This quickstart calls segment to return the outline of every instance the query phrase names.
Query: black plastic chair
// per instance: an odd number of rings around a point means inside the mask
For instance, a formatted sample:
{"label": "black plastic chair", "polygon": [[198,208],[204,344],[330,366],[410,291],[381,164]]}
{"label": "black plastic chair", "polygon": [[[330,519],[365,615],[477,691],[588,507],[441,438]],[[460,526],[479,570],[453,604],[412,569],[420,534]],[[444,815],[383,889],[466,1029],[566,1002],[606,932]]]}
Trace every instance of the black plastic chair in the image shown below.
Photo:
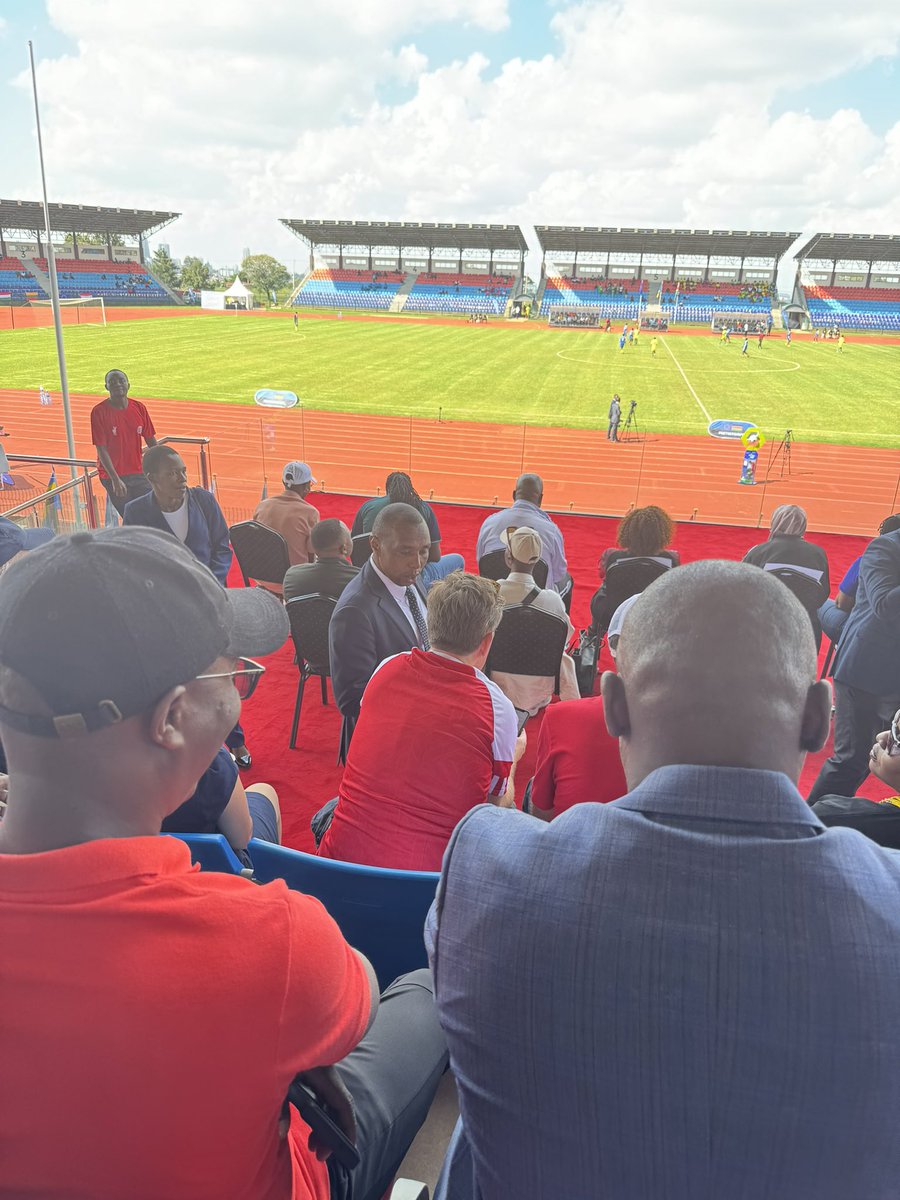
{"label": "black plastic chair", "polygon": [[285,606],[290,622],[291,634],[295,649],[299,675],[297,692],[289,745],[290,750],[295,748],[304,691],[307,680],[315,676],[320,677],[323,706],[328,704],[327,679],[331,676],[328,632],[330,620],[336,605],[335,599],[317,592],[306,596],[293,597]]}
{"label": "black plastic chair", "polygon": [[352,536],[351,563],[360,569],[368,560],[371,555],[371,542],[369,533]]}
{"label": "black plastic chair", "polygon": [[[505,560],[506,549],[500,549],[483,554],[478,563],[478,572],[480,576],[499,581],[508,578],[509,570]],[[535,584],[540,588],[546,588],[549,574],[548,564],[540,558],[534,567],[533,576]]]}
{"label": "black plastic chair", "polygon": [[561,658],[568,638],[568,622],[559,616],[541,611],[529,605],[517,604],[504,607],[502,618],[495,634],[485,668],[488,674],[494,671],[522,675],[555,678],[554,691],[558,693]]}
{"label": "black plastic chair", "polygon": [[290,565],[287,545],[282,535],[255,521],[251,520],[237,523],[228,530],[231,542],[246,587],[252,581],[282,587],[285,575]]}
{"label": "black plastic chair", "polygon": [[818,610],[827,598],[827,593],[823,584],[801,571],[787,566],[764,568],[769,573],[779,578],[800,601],[810,616],[817,652],[821,645],[822,633]]}
{"label": "black plastic chair", "polygon": [[606,571],[603,585],[591,600],[593,627],[601,634],[605,632],[617,608],[626,600],[646,589],[653,581],[672,568],[649,557],[636,556],[613,561]]}

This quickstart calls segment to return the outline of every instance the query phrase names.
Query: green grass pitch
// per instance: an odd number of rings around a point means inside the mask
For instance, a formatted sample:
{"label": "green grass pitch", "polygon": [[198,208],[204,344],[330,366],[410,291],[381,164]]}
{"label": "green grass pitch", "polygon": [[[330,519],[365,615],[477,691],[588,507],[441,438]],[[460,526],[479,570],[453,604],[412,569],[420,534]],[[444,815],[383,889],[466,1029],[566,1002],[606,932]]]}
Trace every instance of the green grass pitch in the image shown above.
{"label": "green grass pitch", "polygon": [[[834,344],[796,340],[788,347],[781,332],[770,337],[760,351],[752,337],[748,356],[742,358],[740,338],[723,347],[715,336],[660,336],[655,358],[648,332],[620,353],[617,335],[591,331],[511,328],[454,324],[303,319],[296,333],[290,320],[211,315],[68,327],[64,333],[71,390],[102,393],[104,373],[113,366],[127,370],[135,396],[250,403],[257,388],[293,389],[306,407],[323,410],[387,413],[451,419],[591,427],[604,426],[611,393],[620,392],[624,409],[635,398],[642,431],[703,435],[709,419],[754,420],[768,436],[780,436],[788,426],[800,440],[896,447],[900,442],[898,383],[900,379],[900,346],[856,343],[851,334],[841,355]],[[0,333],[0,386],[16,388],[59,387],[51,328]]]}

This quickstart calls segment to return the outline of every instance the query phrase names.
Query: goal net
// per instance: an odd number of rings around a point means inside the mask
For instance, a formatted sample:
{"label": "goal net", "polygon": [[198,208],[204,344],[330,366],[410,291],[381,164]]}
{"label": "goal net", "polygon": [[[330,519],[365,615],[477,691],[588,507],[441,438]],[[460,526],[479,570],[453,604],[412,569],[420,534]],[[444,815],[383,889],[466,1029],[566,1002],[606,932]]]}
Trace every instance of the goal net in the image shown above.
{"label": "goal net", "polygon": [[[107,326],[104,298],[97,296],[84,296],[78,298],[60,299],[61,320],[64,325],[93,324]],[[48,300],[31,298],[27,306],[36,312],[37,319],[35,323],[41,325],[53,325],[52,302]]]}

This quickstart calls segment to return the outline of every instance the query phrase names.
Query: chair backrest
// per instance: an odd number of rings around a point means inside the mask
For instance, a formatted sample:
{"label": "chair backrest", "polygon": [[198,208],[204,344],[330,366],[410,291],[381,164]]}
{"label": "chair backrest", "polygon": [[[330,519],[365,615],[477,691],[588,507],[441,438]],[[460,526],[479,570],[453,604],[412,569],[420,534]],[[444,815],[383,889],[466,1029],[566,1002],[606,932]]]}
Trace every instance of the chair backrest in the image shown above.
{"label": "chair backrest", "polygon": [[290,622],[291,634],[297,656],[298,662],[306,662],[312,673],[330,677],[329,641],[328,636],[329,624],[337,602],[334,598],[320,593],[295,597],[288,601],[285,607]]}
{"label": "chair backrest", "polygon": [[351,562],[356,567],[362,567],[371,555],[371,542],[369,533],[364,533],[352,537]]}
{"label": "chair backrest", "polygon": [[173,833],[160,835],[175,837],[182,841],[190,848],[192,863],[199,863],[201,870],[241,875],[245,868],[226,839],[222,834],[197,834]]}
{"label": "chair backrest", "polygon": [[230,526],[229,533],[232,546],[246,584],[253,580],[263,583],[277,584],[281,588],[290,563],[286,542],[281,535],[256,521],[250,520]]}
{"label": "chair backrest", "polygon": [[[478,572],[480,576],[496,580],[502,580],[508,578],[509,570],[505,560],[505,550],[501,549],[483,554],[478,563]],[[534,567],[533,575],[536,585],[541,588],[546,588],[549,574],[548,564],[540,558]]]}
{"label": "chair backrest", "polygon": [[254,877],[262,882],[283,879],[288,887],[318,898],[337,923],[346,939],[372,962],[382,989],[403,973],[428,965],[423,936],[426,915],[434,898],[439,877],[437,873],[396,871],[331,860],[252,839],[248,848],[254,867]]}
{"label": "chair backrest", "polygon": [[531,606],[518,604],[504,607],[502,619],[495,634],[485,670],[532,676],[556,677],[560,669],[561,658],[568,636],[568,625],[566,620],[554,614],[543,612]]}
{"label": "chair backrest", "polygon": [[610,564],[605,573],[605,592],[611,612],[629,598],[640,593],[656,579],[671,568],[649,557],[633,557],[617,560]]}
{"label": "chair backrest", "polygon": [[773,568],[765,568],[769,573],[779,578],[800,601],[810,616],[817,647],[820,645],[822,633],[818,609],[828,596],[822,583],[801,571],[785,566]]}

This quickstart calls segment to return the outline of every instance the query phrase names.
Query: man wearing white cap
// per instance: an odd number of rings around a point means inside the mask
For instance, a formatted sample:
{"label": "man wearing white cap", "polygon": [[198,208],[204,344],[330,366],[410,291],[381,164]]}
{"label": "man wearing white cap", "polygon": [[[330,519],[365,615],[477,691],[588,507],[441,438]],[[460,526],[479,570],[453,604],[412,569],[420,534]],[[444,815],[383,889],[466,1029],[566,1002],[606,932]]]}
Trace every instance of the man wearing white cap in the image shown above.
{"label": "man wearing white cap", "polygon": [[300,461],[291,461],[285,465],[282,477],[285,490],[280,494],[263,500],[258,505],[253,519],[280,534],[286,542],[291,566],[312,562],[315,556],[310,544],[310,535],[313,527],[319,520],[319,511],[305,500],[315,481],[308,464]]}
{"label": "man wearing white cap", "polygon": [[[499,586],[504,605],[520,604],[527,600],[532,607],[565,619],[568,627],[568,640],[574,633],[561,596],[555,589],[538,589],[533,578],[534,567],[543,554],[542,538],[534,529],[523,527],[507,527],[499,535],[506,548],[506,562],[510,572],[506,579],[500,581]],[[490,675],[516,707],[533,715],[550,702],[554,692],[555,679],[551,677],[528,676],[494,671]],[[561,662],[559,695],[564,700],[580,698],[573,660],[564,651]]]}

